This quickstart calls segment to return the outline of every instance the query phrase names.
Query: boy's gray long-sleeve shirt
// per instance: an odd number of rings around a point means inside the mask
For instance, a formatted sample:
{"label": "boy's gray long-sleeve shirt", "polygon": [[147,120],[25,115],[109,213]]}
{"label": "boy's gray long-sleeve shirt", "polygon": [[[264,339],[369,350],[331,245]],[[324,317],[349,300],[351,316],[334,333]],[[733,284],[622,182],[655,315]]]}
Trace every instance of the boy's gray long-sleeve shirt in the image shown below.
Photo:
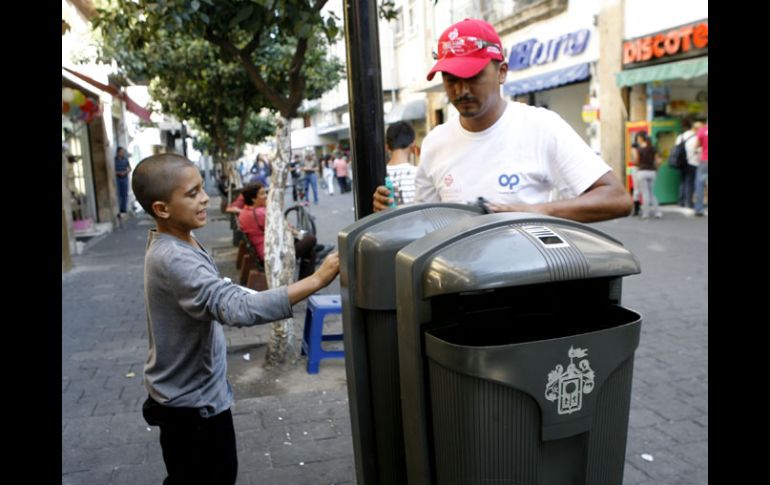
{"label": "boy's gray long-sleeve shirt", "polygon": [[206,251],[192,246],[172,236],[151,230],[148,237],[144,277],[149,343],[149,355],[144,367],[144,383],[151,397],[159,403],[174,407],[198,408],[202,417],[213,416],[229,408],[233,401],[232,388],[227,380],[226,343],[221,324],[237,326],[249,326],[287,318],[293,316],[286,286],[257,293],[250,293],[242,287],[220,277],[215,262]]}

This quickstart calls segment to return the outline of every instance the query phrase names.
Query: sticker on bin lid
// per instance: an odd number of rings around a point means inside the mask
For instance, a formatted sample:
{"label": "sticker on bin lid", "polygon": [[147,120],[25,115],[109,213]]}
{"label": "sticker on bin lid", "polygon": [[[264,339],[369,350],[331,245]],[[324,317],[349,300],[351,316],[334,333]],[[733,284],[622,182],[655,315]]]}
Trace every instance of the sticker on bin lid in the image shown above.
{"label": "sticker on bin lid", "polygon": [[576,412],[582,410],[582,395],[590,393],[593,389],[595,375],[587,359],[579,360],[577,367],[574,363],[574,359],[580,359],[588,355],[588,350],[570,346],[568,353],[570,362],[565,371],[560,363],[548,374],[545,396],[548,401],[558,401],[557,413],[561,415]]}
{"label": "sticker on bin lid", "polygon": [[548,248],[554,248],[569,247],[568,243],[549,228],[542,226],[533,226],[522,226],[522,229],[539,241],[544,246]]}

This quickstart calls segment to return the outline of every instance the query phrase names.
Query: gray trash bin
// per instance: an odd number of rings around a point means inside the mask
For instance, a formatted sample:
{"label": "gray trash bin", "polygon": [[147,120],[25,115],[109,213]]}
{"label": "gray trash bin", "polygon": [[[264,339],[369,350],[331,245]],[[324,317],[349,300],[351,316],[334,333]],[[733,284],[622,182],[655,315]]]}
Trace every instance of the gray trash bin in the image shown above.
{"label": "gray trash bin", "polygon": [[641,272],[638,260],[615,239],[585,224],[527,213],[482,215],[438,230],[401,249],[396,258],[398,345],[408,485],[557,485],[622,485],[634,353],[639,341],[641,316],[621,306],[621,277]]}
{"label": "gray trash bin", "polygon": [[457,204],[427,203],[406,206],[369,215],[342,230],[338,236],[345,360],[357,479],[358,485],[404,485],[406,478],[401,412],[398,355],[396,331],[395,255],[403,247],[428,233],[457,221],[480,215],[479,207]]}

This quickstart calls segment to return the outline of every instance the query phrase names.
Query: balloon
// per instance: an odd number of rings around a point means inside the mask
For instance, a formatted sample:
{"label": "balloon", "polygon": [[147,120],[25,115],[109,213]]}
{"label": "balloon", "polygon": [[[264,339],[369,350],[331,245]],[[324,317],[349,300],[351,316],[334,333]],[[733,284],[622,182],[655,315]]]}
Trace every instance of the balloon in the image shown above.
{"label": "balloon", "polygon": [[70,110],[69,116],[73,118],[79,118],[79,117],[82,112],[82,110],[77,106],[71,105]]}
{"label": "balloon", "polygon": [[63,88],[62,91],[62,100],[67,103],[71,103],[73,101],[74,97],[74,93],[72,89],[70,88]]}
{"label": "balloon", "polygon": [[93,120],[94,116],[92,112],[88,112],[85,117],[84,119],[86,123],[90,123]]}
{"label": "balloon", "polygon": [[66,114],[69,111],[70,107],[69,103],[67,102],[63,102],[62,105],[62,114]]}
{"label": "balloon", "polygon": [[90,99],[86,99],[86,100],[83,105],[80,106],[83,111],[91,113],[94,110],[95,106],[94,102]]}
{"label": "balloon", "polygon": [[74,90],[74,94],[73,101],[76,106],[82,106],[86,99],[84,95],[78,90]]}

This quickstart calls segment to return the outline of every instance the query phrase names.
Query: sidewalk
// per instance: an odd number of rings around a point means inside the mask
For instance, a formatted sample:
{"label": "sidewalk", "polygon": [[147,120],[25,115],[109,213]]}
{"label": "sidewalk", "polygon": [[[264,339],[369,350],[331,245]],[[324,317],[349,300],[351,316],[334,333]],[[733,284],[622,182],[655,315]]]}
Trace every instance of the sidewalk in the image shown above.
{"label": "sidewalk", "polygon": [[[153,223],[146,217],[134,218],[85,249],[84,253],[73,258],[74,269],[62,276],[62,484],[158,485],[165,476],[157,428],[146,426],[140,413],[146,395],[141,380],[147,345],[143,295],[143,255],[147,232]],[[624,485],[707,484],[708,385],[707,362],[708,217],[697,218],[664,207],[664,219],[643,221],[633,217],[595,225],[622,241],[641,261],[643,274],[625,278],[623,304],[643,314],[642,337],[636,356]],[[343,359],[323,360],[319,375],[307,375],[304,358],[290,371],[278,376],[264,376],[261,366],[270,327],[227,329],[229,378],[235,391],[234,413],[239,455],[239,485],[356,484]],[[223,275],[236,279],[235,254],[227,219],[218,213],[218,198],[212,197],[208,226],[195,233],[213,255]],[[317,220],[320,243],[337,245],[336,233],[354,221],[352,193],[321,196],[320,205],[310,207]],[[305,304],[295,305],[295,334],[300,336]],[[339,293],[339,279],[323,292]],[[641,457],[650,454],[653,462]]]}

